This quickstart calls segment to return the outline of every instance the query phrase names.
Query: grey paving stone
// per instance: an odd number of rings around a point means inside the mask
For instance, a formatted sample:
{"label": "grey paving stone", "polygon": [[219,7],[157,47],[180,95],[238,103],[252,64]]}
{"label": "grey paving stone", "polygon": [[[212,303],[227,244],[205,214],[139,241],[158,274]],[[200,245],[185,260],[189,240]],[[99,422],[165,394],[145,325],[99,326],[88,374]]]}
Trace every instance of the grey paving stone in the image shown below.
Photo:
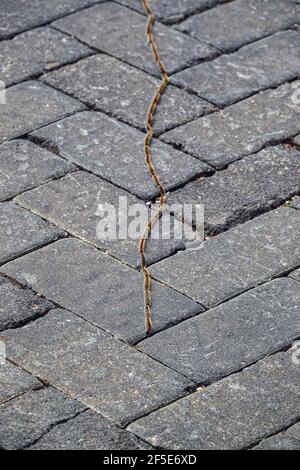
{"label": "grey paving stone", "polygon": [[38,26],[42,25],[55,19],[85,7],[92,5],[102,0],[51,0],[51,2],[48,0],[10,0],[3,2],[2,1],[0,17],[0,38],[8,38],[19,32]]}
{"label": "grey paving stone", "polygon": [[194,66],[175,74],[171,81],[178,83],[195,92],[200,96],[222,107],[227,106],[260,90],[276,86],[284,82],[298,77],[300,70],[300,33],[295,31],[284,31],[244,47],[237,52],[229,55],[223,55],[213,61]]}
{"label": "grey paving stone", "polygon": [[3,263],[31,250],[39,247],[64,236],[65,232],[49,223],[44,221],[39,217],[22,208],[10,203],[0,203],[0,263]]}
{"label": "grey paving stone", "polygon": [[292,278],[297,280],[300,281],[300,269],[299,269],[295,271],[294,271],[290,274],[290,278],[291,276]]}
{"label": "grey paving stone", "polygon": [[300,334],[300,291],[298,282],[289,279],[278,279],[257,288],[200,315],[143,341],[139,346],[141,350],[157,360],[175,369],[198,383],[210,383],[241,369],[254,362],[291,344]]}
{"label": "grey paving stone", "polygon": [[84,410],[85,407],[77,402],[68,398],[60,392],[51,388],[46,388],[39,390],[31,391],[4,404],[0,405],[0,444],[2,448],[9,450],[20,449],[34,443],[36,439],[39,438],[55,424],[71,418],[80,412]]}
{"label": "grey paving stone", "polygon": [[[53,181],[17,197],[14,201],[79,238],[92,244],[135,268],[140,267],[140,257],[138,249],[139,240],[133,240],[128,237],[120,240],[117,232],[114,239],[106,239],[99,235],[98,226],[104,215],[99,205],[108,204],[113,205],[117,216],[121,209],[123,217],[128,215],[126,208],[135,204],[140,204],[145,207],[142,201],[91,174],[79,171],[57,181]],[[146,260],[147,264],[151,264],[173,254],[180,249],[184,249],[185,241],[176,231],[171,239],[149,239],[147,246]],[[125,210],[121,208],[120,198],[126,198]],[[121,224],[117,222],[117,230],[124,228]],[[128,223],[132,220],[129,216]]]}
{"label": "grey paving stone", "polygon": [[[169,197],[169,204],[204,204],[205,216],[205,229],[208,234],[215,234],[237,223],[241,223],[262,212],[279,205],[295,194],[300,194],[300,183],[299,179],[300,165],[300,152],[285,146],[267,148],[255,155],[251,155],[229,165],[227,169],[216,173],[208,178],[201,178],[172,193]],[[190,221],[187,216],[185,220]]]}
{"label": "grey paving stone", "polygon": [[[192,14],[199,13],[216,5],[224,2],[227,0],[164,0],[163,2],[160,0],[149,0],[149,4],[155,17],[167,24],[173,24],[182,21],[186,17]],[[145,11],[140,0],[117,0],[118,2],[145,14]]]}
{"label": "grey paving stone", "polygon": [[[66,66],[56,71],[49,72],[42,77],[44,81],[65,92],[80,99],[91,106],[138,128],[143,129],[147,113],[152,99],[160,84],[159,80],[129,65],[125,64],[114,58],[100,54],[82,60],[75,64]],[[213,110],[215,108],[205,101],[170,85],[161,99],[153,125],[154,133],[160,133],[177,125],[182,124]]]}
{"label": "grey paving stone", "polygon": [[61,158],[58,157],[44,149],[37,146],[30,142],[23,140],[17,140],[4,143],[0,147],[0,201],[3,201],[45,182],[62,176],[75,168],[75,166]]}
{"label": "grey paving stone", "polygon": [[273,90],[263,91],[256,95],[229,107],[222,111],[206,116],[166,133],[161,137],[164,141],[175,144],[185,151],[220,168],[232,161],[246,155],[257,152],[267,145],[280,143],[299,132],[300,124],[299,118],[300,112],[300,107],[294,103],[295,84],[299,86],[300,82],[295,82],[291,84],[284,84]]}
{"label": "grey paving stone", "polygon": [[48,27],[42,27],[21,34],[10,40],[0,42],[0,72],[1,80],[8,86],[38,75],[48,70],[55,68],[60,65],[73,62],[90,54],[91,50],[87,46],[80,44],[77,40]]}
{"label": "grey paving stone", "polygon": [[290,352],[276,354],[262,360],[253,366],[192,394],[131,424],[128,429],[160,448],[177,450],[186,449],[192,450],[199,449],[221,450],[242,449],[254,444],[259,440],[285,427],[290,426],[298,415],[300,410],[299,389],[299,367],[292,363]]}
{"label": "grey paving stone", "polygon": [[53,428],[33,445],[28,450],[122,450],[150,450],[152,447],[141,441],[132,434],[126,431],[120,429],[102,416],[91,411],[86,411],[64,423],[58,425]]}
{"label": "grey paving stone", "polygon": [[[55,27],[76,37],[91,46],[109,54],[152,74],[160,76],[160,72],[153,58],[150,47],[146,40],[145,31],[146,19],[138,13],[112,2],[107,2],[66,17],[54,23]],[[206,43],[202,43],[176,30],[157,23],[154,28],[155,36],[160,55],[168,73],[171,74],[198,61],[215,57],[219,53],[216,49]]]}
{"label": "grey paving stone", "polygon": [[0,284],[0,331],[5,329],[17,327],[46,313],[49,309],[53,307],[53,304],[46,299],[42,298],[29,290],[20,287],[8,281],[6,281]]}
{"label": "grey paving stone", "polygon": [[192,36],[205,41],[215,46],[224,51],[230,51],[261,38],[272,34],[280,30],[286,29],[300,21],[300,6],[291,1],[281,0],[237,0],[220,6],[207,12],[189,18],[177,27],[181,30],[187,32]]}
{"label": "grey paving stone", "polygon": [[300,146],[300,135],[299,135],[295,137],[294,142],[296,145]]}
{"label": "grey paving stone", "polygon": [[[150,200],[160,194],[149,176],[145,162],[143,142],[145,136],[141,132],[101,113],[95,112],[81,112],[58,122],[42,128],[32,133],[31,137],[55,149],[57,153],[90,171],[145,200]],[[200,176],[211,171],[209,166],[155,139],[152,148],[152,159],[159,175],[160,179],[166,190],[170,190],[198,175]],[[122,161],[120,165],[120,155],[122,155]]]}
{"label": "grey paving stone", "polygon": [[6,361],[4,364],[0,363],[0,404],[1,404],[19,395],[32,390],[43,387],[41,383],[37,378],[17,367]]}
{"label": "grey paving stone", "polygon": [[264,440],[258,445],[253,448],[253,450],[300,450],[300,423],[298,423],[288,429],[284,432],[278,434]]}
{"label": "grey paving stone", "polygon": [[98,328],[73,314],[63,310],[52,310],[48,315],[24,327],[17,334],[14,329],[6,333],[8,357],[13,358],[29,371],[47,380],[52,384],[72,397],[78,399],[89,407],[122,426],[135,419],[185,394],[192,382],[133,348],[111,337]]}
{"label": "grey paving stone", "polygon": [[[73,239],[66,239],[34,252],[2,267],[2,271],[24,284],[32,287],[37,291],[62,306],[71,310],[118,337],[133,342],[145,337],[144,325],[143,292],[143,276],[134,270],[129,268],[87,244]],[[153,282],[152,287],[152,303],[154,330],[156,331],[180,320],[194,315],[203,310],[199,305],[172,290]]]}
{"label": "grey paving stone", "polygon": [[200,250],[181,252],[152,266],[149,270],[153,276],[204,305],[211,307],[254,286],[300,265],[300,249],[298,240],[300,227],[300,212],[291,208],[281,208],[258,217],[248,222],[205,242]]}
{"label": "grey paving stone", "polygon": [[6,90],[6,104],[1,105],[2,118],[0,125],[0,142],[20,136],[34,130],[39,127],[50,123],[58,119],[85,108],[81,103],[42,83],[33,81],[29,81],[11,87]]}

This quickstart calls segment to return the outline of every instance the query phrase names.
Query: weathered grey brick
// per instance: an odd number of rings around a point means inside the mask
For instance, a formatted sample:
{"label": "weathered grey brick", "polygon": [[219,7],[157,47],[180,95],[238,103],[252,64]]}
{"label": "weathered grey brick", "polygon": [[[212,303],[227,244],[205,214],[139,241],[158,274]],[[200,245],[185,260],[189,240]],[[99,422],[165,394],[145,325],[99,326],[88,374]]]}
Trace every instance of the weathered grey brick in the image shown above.
{"label": "weathered grey brick", "polygon": [[[99,54],[82,60],[75,64],[66,66],[56,71],[49,72],[42,77],[44,81],[83,101],[98,110],[102,111],[136,127],[143,129],[149,107],[153,97],[161,81],[139,70],[116,59],[102,54]],[[213,105],[170,85],[165,92],[158,107],[153,125],[155,133],[160,133],[180,124],[185,123],[214,109]]]}
{"label": "weathered grey brick", "polygon": [[[144,136],[141,132],[101,113],[95,112],[81,112],[58,122],[42,128],[32,133],[32,138],[43,142],[64,157],[111,182],[119,187],[123,188],[145,200],[150,200],[160,194],[149,175],[145,161],[143,144]],[[170,190],[198,175],[200,176],[211,171],[209,166],[155,139],[152,145],[152,159],[162,183],[166,190]],[[120,155],[122,155],[122,160],[120,165]]]}
{"label": "weathered grey brick", "polygon": [[258,217],[205,242],[200,250],[181,252],[152,266],[149,270],[153,276],[204,305],[211,307],[256,285],[300,265],[299,231],[300,227],[300,212],[291,208],[281,208]]}
{"label": "weathered grey brick", "polygon": [[31,291],[20,287],[8,281],[6,281],[0,284],[0,331],[5,329],[18,327],[26,322],[36,318],[47,312],[54,305],[46,299],[42,298]]}
{"label": "weathered grey brick", "polygon": [[[76,37],[91,46],[109,54],[152,74],[160,76],[160,71],[153,58],[150,47],[145,38],[145,29],[146,19],[138,13],[112,2],[106,2],[62,19],[54,23],[55,27]],[[157,23],[154,29],[157,46],[159,49],[161,58],[169,74],[173,73],[200,60],[213,58],[218,54],[217,50],[208,44],[200,42],[176,30]]]}
{"label": "weathered grey brick", "polygon": [[121,450],[149,450],[153,447],[139,440],[132,434],[119,428],[107,419],[92,411],[86,411],[64,423],[56,425],[46,434],[39,439],[29,450]]}
{"label": "weathered grey brick", "polygon": [[10,203],[0,203],[0,263],[3,263],[15,257],[32,250],[57,239],[64,236],[64,231],[43,220],[38,216],[27,211],[22,208]]}
{"label": "weathered grey brick", "polygon": [[33,81],[28,81],[8,88],[6,92],[6,104],[1,105],[2,118],[0,124],[0,142],[20,136],[34,130],[39,127],[50,123],[60,118],[77,111],[84,109],[84,106],[79,102],[50,87],[46,86],[45,84]]}
{"label": "weathered grey brick", "polygon": [[61,16],[71,13],[81,8],[87,7],[96,3],[102,0],[51,0],[51,2],[48,0],[10,0],[8,1],[2,2],[0,17],[0,38],[8,38],[19,32],[30,29],[34,27],[42,25]]}
{"label": "weathered grey brick", "polygon": [[[169,204],[175,203],[184,204],[190,203],[197,204],[204,204],[205,214],[205,227],[207,233],[214,234],[228,228],[237,223],[241,223],[258,214],[279,205],[295,194],[300,193],[300,183],[299,179],[300,165],[300,152],[284,146],[274,147],[263,150],[257,154],[251,155],[229,165],[227,169],[216,173],[208,178],[201,178],[172,193],[169,197]],[[186,220],[190,221],[187,215]]]}
{"label": "weathered grey brick", "polygon": [[187,32],[194,37],[206,41],[224,51],[228,51],[236,49],[246,44],[279,31],[287,28],[300,21],[300,6],[291,1],[281,0],[237,0],[217,7],[210,11],[189,18],[177,27],[181,30]]}
{"label": "weathered grey brick", "polygon": [[61,158],[58,157],[44,149],[37,146],[30,142],[23,140],[17,140],[4,143],[0,146],[0,201],[8,199],[26,190],[30,189],[47,181],[62,176],[75,168],[75,166]]}
{"label": "weathered grey brick", "polygon": [[60,392],[51,388],[46,388],[39,390],[31,391],[4,404],[0,405],[0,444],[2,448],[9,450],[19,449],[34,443],[36,439],[38,439],[55,424],[71,418],[80,412],[84,410],[84,406],[75,401],[68,398]]}
{"label": "weathered grey brick", "polygon": [[255,92],[278,85],[284,82],[298,77],[300,72],[300,33],[295,31],[284,31],[244,47],[230,55],[223,55],[213,61],[194,66],[175,74],[171,81],[178,83],[195,92],[200,96],[220,106],[226,106],[249,96]]}
{"label": "weathered grey brick", "polygon": [[11,40],[3,41],[0,44],[0,72],[1,80],[8,86],[30,78],[63,64],[69,63],[89,55],[92,51],[86,46],[81,44],[73,38],[47,27],[43,27],[20,34]]}
{"label": "weathered grey brick", "polygon": [[300,334],[300,293],[299,284],[291,279],[278,279],[257,288],[200,315],[143,341],[138,348],[154,358],[180,372],[198,383],[210,383],[239,370],[265,356],[290,345]]}
{"label": "weathered grey brick", "polygon": [[[140,267],[140,257],[138,249],[139,240],[132,240],[128,237],[124,240],[119,238],[117,232],[115,239],[102,239],[97,230],[97,225],[102,219],[99,213],[99,205],[108,204],[113,205],[118,216],[120,198],[126,198],[127,207],[136,204],[144,204],[140,200],[91,174],[79,171],[57,181],[53,181],[47,184],[25,193],[15,199],[17,203],[46,219],[79,238],[92,244],[135,268]],[[149,239],[147,243],[146,263],[152,264],[168,256],[185,247],[185,242],[176,231],[171,239]],[[121,209],[123,217],[127,215],[127,210]],[[117,221],[117,231],[120,226]],[[128,216],[128,221],[132,220]]]}
{"label": "weathered grey brick", "polygon": [[[216,5],[224,2],[227,0],[164,0],[163,2],[160,0],[150,0],[148,2],[153,13],[157,18],[168,24],[173,24],[183,20],[186,17],[192,14],[199,13]],[[117,0],[118,2],[145,14],[145,11],[140,0]]]}
{"label": "weathered grey brick", "polygon": [[102,415],[122,425],[127,423],[185,394],[192,382],[133,348],[111,337],[98,328],[73,314],[63,310],[52,310],[48,315],[24,327],[16,334],[15,330],[11,330],[6,333],[8,357],[13,358],[29,371],[47,380],[52,384],[72,397],[77,399]]}
{"label": "weathered grey brick", "polygon": [[252,449],[255,450],[300,450],[300,422],[289,428],[285,431],[274,436],[268,438],[264,440],[259,444]]}
{"label": "weathered grey brick", "polygon": [[[139,273],[108,256],[88,244],[72,239],[65,239],[21,258],[1,268],[3,272],[10,274],[21,283],[32,287],[37,291],[66,308],[71,310],[118,337],[132,342],[145,337],[144,323],[143,292],[143,276]],[[203,310],[200,306],[189,299],[153,281],[152,286],[152,301],[154,332],[182,319],[190,317]]]}
{"label": "weathered grey brick", "polygon": [[177,450],[184,449],[208,449],[212,450],[231,449],[242,449],[254,444],[258,441],[283,428],[291,425],[300,413],[299,367],[292,363],[290,352],[277,354],[263,359],[253,366],[192,394],[131,424],[128,429],[160,448]]}
{"label": "weathered grey brick", "polygon": [[259,151],[266,145],[280,143],[284,140],[298,133],[300,126],[300,107],[294,104],[293,99],[295,88],[300,82],[295,82],[291,84],[284,84],[273,90],[267,90],[227,108],[223,111],[206,116],[166,133],[161,137],[164,141],[178,145],[184,150],[193,155],[218,167],[222,167],[228,163],[243,156]]}
{"label": "weathered grey brick", "polygon": [[5,363],[0,365],[0,404],[12,399],[12,398],[29,391],[42,387],[41,383],[38,379],[27,372],[13,365],[6,360]]}
{"label": "weathered grey brick", "polygon": [[295,137],[294,142],[296,145],[300,146],[300,135],[299,135]]}
{"label": "weathered grey brick", "polygon": [[299,281],[300,281],[300,269],[298,269],[294,271],[290,274],[290,277]]}

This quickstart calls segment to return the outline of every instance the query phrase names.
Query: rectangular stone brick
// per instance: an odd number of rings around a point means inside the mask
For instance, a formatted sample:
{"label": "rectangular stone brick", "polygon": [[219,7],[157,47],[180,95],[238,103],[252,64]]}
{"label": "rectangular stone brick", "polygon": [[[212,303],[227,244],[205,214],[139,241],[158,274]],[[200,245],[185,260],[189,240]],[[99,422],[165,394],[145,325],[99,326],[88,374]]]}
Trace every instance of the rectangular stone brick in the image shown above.
{"label": "rectangular stone brick", "polygon": [[195,92],[200,96],[222,107],[229,105],[264,89],[277,86],[282,83],[298,77],[300,72],[300,33],[295,31],[283,31],[242,48],[230,55],[223,55],[213,61],[200,64],[177,73],[172,78],[172,82],[179,84]]}
{"label": "rectangular stone brick", "polygon": [[23,140],[17,140],[4,143],[0,147],[0,201],[3,201],[52,179],[58,178],[75,169],[73,164],[63,159],[56,156],[48,151],[37,146],[30,142]]}
{"label": "rectangular stone brick", "polygon": [[1,404],[19,395],[32,390],[42,387],[42,383],[38,379],[27,372],[13,365],[7,361],[5,363],[0,365],[0,404]]}
{"label": "rectangular stone brick", "polygon": [[[108,256],[88,244],[72,239],[65,239],[21,258],[2,267],[2,271],[16,279],[64,307],[73,311],[79,315],[118,337],[128,341],[134,342],[145,337],[143,295],[143,276],[139,273]],[[154,331],[158,330],[203,311],[202,307],[180,294],[153,281],[152,286],[152,307]]]}
{"label": "rectangular stone brick", "polygon": [[[186,17],[195,13],[199,13],[216,5],[222,3],[227,0],[164,0],[163,2],[160,0],[149,0],[149,4],[155,17],[167,24],[173,24],[182,21]],[[140,0],[118,0],[118,2],[138,11],[145,14],[145,11]]]}
{"label": "rectangular stone brick", "polygon": [[119,428],[111,422],[103,417],[99,414],[88,410],[65,422],[57,425],[51,429],[48,433],[41,437],[29,450],[99,450],[151,450],[151,446],[138,439],[132,434]]}
{"label": "rectangular stone brick", "polygon": [[[152,74],[160,76],[160,71],[153,58],[150,47],[146,40],[145,33],[146,18],[135,12],[116,3],[107,2],[71,15],[55,22],[54,26],[62,31],[72,35],[91,46],[109,54]],[[202,43],[175,30],[158,23],[154,27],[156,42],[163,62],[168,73],[171,74],[200,60],[213,58],[218,54],[217,50],[206,43]]]}
{"label": "rectangular stone brick", "polygon": [[258,217],[216,237],[206,241],[198,251],[187,251],[178,253],[172,257],[156,264],[150,268],[152,276],[206,306],[211,307],[248,289],[281,274],[285,273],[300,265],[299,231],[300,227],[300,212],[291,208],[281,208]]}
{"label": "rectangular stone brick", "polygon": [[270,437],[264,440],[258,445],[253,448],[253,450],[300,450],[300,422],[289,428],[283,432]]}
{"label": "rectangular stone brick", "polygon": [[5,329],[18,327],[29,321],[30,321],[46,313],[49,309],[53,307],[53,304],[47,300],[37,295],[33,292],[27,289],[23,289],[17,285],[5,280],[0,286],[0,331]]}
{"label": "rectangular stone brick", "polygon": [[300,281],[300,269],[298,269],[294,271],[290,274],[290,277],[296,280]]}
{"label": "rectangular stone brick", "polygon": [[[117,229],[114,239],[107,239],[99,234],[98,225],[104,216],[99,205],[109,204],[113,206],[117,218],[119,210],[123,211],[121,216],[126,216],[130,206],[137,204],[146,209],[143,202],[107,182],[100,179],[95,176],[85,172],[79,171],[25,193],[15,199],[17,203],[79,238],[92,244],[135,268],[140,267],[140,257],[138,248],[139,240],[133,240],[128,237],[124,239],[119,239],[118,232],[119,228],[125,229],[121,220],[121,227],[116,219]],[[175,229],[170,239],[148,239],[147,244],[146,263],[151,264],[173,254],[180,249],[184,249],[185,241]],[[126,198],[128,210],[119,208],[120,198]],[[132,218],[128,217],[128,223],[132,222]],[[156,228],[160,227],[157,222]]]}
{"label": "rectangular stone brick", "polygon": [[202,14],[193,16],[182,23],[177,27],[182,31],[186,32],[196,38],[207,42],[215,46],[224,51],[230,51],[261,38],[272,34],[280,30],[286,29],[300,21],[300,6],[291,1],[281,0],[235,0],[237,1],[227,3]]}
{"label": "rectangular stone brick", "polygon": [[294,103],[295,90],[300,85],[299,81],[292,84],[284,84],[274,90],[267,90],[227,108],[223,111],[214,113],[210,116],[206,116],[164,134],[161,138],[166,142],[175,144],[185,151],[219,168],[223,167],[230,162],[249,154],[257,152],[267,145],[280,143],[290,137],[298,133],[300,128],[300,107]]}
{"label": "rectangular stone brick", "polygon": [[11,203],[0,203],[0,263],[3,263],[23,254],[64,236],[65,232],[61,229],[56,227],[50,223],[46,222],[36,215],[26,210]]}
{"label": "rectangular stone brick", "polygon": [[[152,99],[160,84],[159,80],[110,56],[99,54],[79,61],[75,64],[66,66],[56,71],[49,72],[42,77],[45,82],[81,100],[96,109],[106,113],[124,122],[143,130],[145,125],[146,116]],[[161,99],[153,123],[153,128],[156,134],[167,130],[173,127],[187,122],[215,109],[210,103],[170,85]]]}
{"label": "rectangular stone brick", "polygon": [[11,87],[6,90],[6,104],[1,105],[2,118],[0,124],[0,142],[21,136],[39,127],[50,123],[60,118],[85,108],[82,104],[76,100],[65,95],[59,91],[53,89],[40,82],[29,81]]}
{"label": "rectangular stone brick", "polygon": [[44,27],[23,33],[10,40],[0,42],[0,76],[6,87],[19,82],[41,74],[45,71],[53,69],[60,65],[73,62],[92,53],[91,49],[68,36],[48,27]]}
{"label": "rectangular stone brick", "polygon": [[63,310],[52,310],[47,316],[27,325],[17,332],[13,330],[6,332],[8,356],[19,363],[28,370],[49,382],[70,396],[81,401],[89,407],[122,426],[135,419],[185,394],[187,389],[193,384],[189,380],[152,359],[108,335],[99,329],[73,314]]}
{"label": "rectangular stone brick", "polygon": [[131,424],[128,429],[161,449],[190,450],[235,450],[247,448],[260,440],[292,424],[300,412],[299,367],[293,364],[290,352],[286,352],[267,357],[256,364],[238,373],[190,395]]}
{"label": "rectangular stone brick", "polygon": [[143,341],[139,346],[142,351],[159,361],[178,371],[198,383],[210,383],[241,369],[263,357],[290,345],[300,334],[300,291],[299,284],[295,281],[283,278],[272,281],[233,299],[217,307]]}
{"label": "rectangular stone brick", "polygon": [[4,404],[0,405],[0,446],[7,450],[13,450],[20,449],[34,443],[38,439],[52,426],[75,416],[79,413],[84,410],[84,406],[75,401],[68,398],[60,392],[51,388],[45,388],[40,390],[31,391]]}
{"label": "rectangular stone brick", "polygon": [[10,0],[3,2],[2,1],[0,17],[0,38],[8,38],[19,32],[30,29],[44,24],[62,16],[73,12],[80,9],[98,3],[102,0],[50,0],[26,0]]}
{"label": "rectangular stone brick", "polygon": [[[150,200],[160,195],[149,174],[145,161],[143,144],[144,136],[141,132],[101,113],[88,111],[76,114],[51,125],[39,129],[31,134],[31,138],[46,145],[67,159],[96,174],[111,182],[117,186],[125,189],[144,200]],[[152,159],[163,186],[169,191],[186,182],[198,175],[200,176],[211,171],[209,166],[155,139],[152,145]],[[120,154],[122,158],[120,163]]]}
{"label": "rectangular stone brick", "polygon": [[[172,193],[168,200],[169,204],[204,204],[205,216],[205,227],[207,234],[215,234],[236,224],[241,223],[262,212],[280,205],[295,194],[300,193],[300,182],[299,178],[300,168],[300,152],[285,146],[267,148],[254,155],[250,155],[228,166],[228,168],[207,178],[201,178]],[[186,221],[191,222],[190,218],[185,216]]]}

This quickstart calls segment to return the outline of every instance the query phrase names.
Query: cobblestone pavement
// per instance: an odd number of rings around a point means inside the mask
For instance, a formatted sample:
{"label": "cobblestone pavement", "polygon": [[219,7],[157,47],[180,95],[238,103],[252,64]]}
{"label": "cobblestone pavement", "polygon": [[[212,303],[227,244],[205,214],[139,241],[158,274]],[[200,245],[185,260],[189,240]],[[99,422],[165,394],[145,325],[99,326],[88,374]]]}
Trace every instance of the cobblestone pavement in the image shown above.
{"label": "cobblestone pavement", "polygon": [[0,345],[7,358],[0,365],[0,448],[13,449],[300,449],[300,115],[300,1],[288,0],[149,0],[157,19],[154,30],[159,50],[172,81],[160,102],[154,125],[153,159],[171,202],[205,203],[205,240],[200,251],[185,250],[184,241],[149,242],[146,262],[151,265],[154,329],[152,336],[144,337],[143,284],[136,242],[103,242],[96,237],[97,203],[117,200],[125,194],[132,203],[151,201],[159,194],[147,173],[143,152],[144,123],[148,107],[160,79],[145,38],[145,15],[138,0],[12,0],[2,4],[0,16],[0,79],[7,87],[1,91],[0,154]]}

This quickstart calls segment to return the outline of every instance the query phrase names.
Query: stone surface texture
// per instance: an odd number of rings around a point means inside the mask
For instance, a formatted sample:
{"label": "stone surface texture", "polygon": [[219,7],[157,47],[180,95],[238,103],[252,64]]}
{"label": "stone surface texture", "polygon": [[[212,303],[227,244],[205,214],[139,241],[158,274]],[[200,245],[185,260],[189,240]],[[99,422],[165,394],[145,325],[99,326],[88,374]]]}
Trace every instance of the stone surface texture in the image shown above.
{"label": "stone surface texture", "polygon": [[[299,450],[300,270],[300,0],[148,0],[153,17],[141,0],[2,0],[0,10],[0,450],[76,450],[135,451],[252,450]],[[146,243],[145,263],[150,275],[150,296],[145,290],[146,269],[141,269],[140,237],[163,196],[165,205]],[[145,314],[149,297],[153,330],[146,332]],[[160,72],[165,68],[170,79],[164,89]],[[150,138],[149,155],[144,149]],[[157,53],[164,64],[159,69]],[[159,180],[155,180],[152,164]]]}
{"label": "stone surface texture", "polygon": [[195,92],[201,97],[222,107],[227,106],[247,97],[261,90],[279,85],[284,82],[298,77],[300,70],[300,32],[290,30],[277,33],[270,37],[266,38],[242,48],[230,55],[223,55],[213,61],[194,66],[176,74],[171,80]]}
{"label": "stone surface texture", "polygon": [[201,389],[189,396],[130,425],[128,429],[159,448],[181,450],[187,449],[194,450],[216,450],[245,449],[275,431],[291,425],[295,416],[299,415],[299,368],[291,361],[291,354],[287,352],[274,355],[263,359],[253,366],[218,382],[205,389]]}
{"label": "stone surface texture", "polygon": [[1,447],[7,450],[14,450],[24,448],[32,444],[54,425],[71,418],[83,411],[85,407],[76,401],[68,398],[58,391],[52,388],[46,388],[38,390],[30,391],[6,403],[0,405],[0,443]]}
{"label": "stone surface texture", "polygon": [[192,36],[214,45],[223,51],[231,51],[237,49],[245,44],[253,42],[263,37],[268,36],[278,31],[286,29],[300,21],[300,6],[293,1],[287,0],[237,0],[233,2],[227,2],[210,11],[192,17],[179,25],[179,29],[186,32]]}
{"label": "stone surface texture", "polygon": [[65,232],[51,224],[46,222],[36,215],[12,203],[0,203],[0,210],[0,263],[2,264],[7,261],[48,243],[64,236]]}
{"label": "stone surface texture", "polygon": [[[81,100],[90,106],[133,126],[143,130],[146,116],[152,98],[159,86],[160,80],[145,73],[110,56],[99,54],[79,61],[75,64],[66,66],[56,71],[50,72],[43,76],[43,81]],[[173,86],[169,86],[160,101],[153,124],[154,132],[158,134],[176,126],[183,124],[214,110],[214,106],[198,97],[186,93]]]}
{"label": "stone surface texture", "polygon": [[45,149],[40,148],[32,143],[24,140],[19,139],[17,140],[4,143],[0,146],[0,200],[3,201],[32,188],[40,185],[50,180],[58,178],[75,169],[73,164],[61,158],[59,158]]}
{"label": "stone surface texture", "polygon": [[8,86],[41,74],[45,71],[53,69],[63,64],[73,62],[88,55],[92,52],[88,47],[80,43],[75,39],[48,27],[44,27],[23,33],[10,40],[0,42],[0,73],[1,79]]}
{"label": "stone surface texture", "polygon": [[183,376],[106,334],[98,328],[73,314],[62,310],[52,310],[48,315],[24,327],[18,332],[11,330],[6,332],[7,350],[8,357],[20,364],[32,373],[42,378],[47,377],[54,386],[108,418],[123,426],[143,415],[186,394],[187,390],[195,384]]}
{"label": "stone surface texture", "polygon": [[221,168],[232,161],[260,150],[265,146],[282,142],[298,133],[300,126],[300,108],[297,102],[297,91],[300,84],[299,81],[292,84],[284,84],[273,90],[267,90],[227,108],[223,111],[206,116],[166,133],[162,137],[164,141],[177,145],[184,151],[210,163],[217,168]]}
{"label": "stone surface texture", "polygon": [[208,178],[201,178],[172,193],[169,198],[169,204],[204,204],[205,216],[206,233],[214,234],[229,228],[236,223],[241,223],[259,214],[283,203],[292,196],[300,193],[300,183],[299,179],[300,167],[300,152],[285,146],[267,148],[254,155],[250,155],[230,165],[224,171],[216,173]]}
{"label": "stone surface texture", "polygon": [[62,117],[71,114],[84,108],[82,104],[56,90],[38,82],[32,81],[27,81],[8,88],[6,92],[6,104],[1,105],[2,117],[0,125],[0,143],[6,140],[22,136],[27,133],[36,129],[41,126],[55,121]]}
{"label": "stone surface texture", "polygon": [[[51,148],[65,158],[112,183],[134,194],[144,200],[150,200],[159,195],[159,191],[149,176],[144,158],[143,145],[144,134],[133,128],[101,113],[84,111],[33,132],[31,138],[38,141]],[[210,167],[206,164],[183,153],[155,139],[152,148],[152,158],[161,181],[167,190],[171,190],[193,178],[210,172]],[[120,166],[120,157],[122,157],[123,166]]]}

